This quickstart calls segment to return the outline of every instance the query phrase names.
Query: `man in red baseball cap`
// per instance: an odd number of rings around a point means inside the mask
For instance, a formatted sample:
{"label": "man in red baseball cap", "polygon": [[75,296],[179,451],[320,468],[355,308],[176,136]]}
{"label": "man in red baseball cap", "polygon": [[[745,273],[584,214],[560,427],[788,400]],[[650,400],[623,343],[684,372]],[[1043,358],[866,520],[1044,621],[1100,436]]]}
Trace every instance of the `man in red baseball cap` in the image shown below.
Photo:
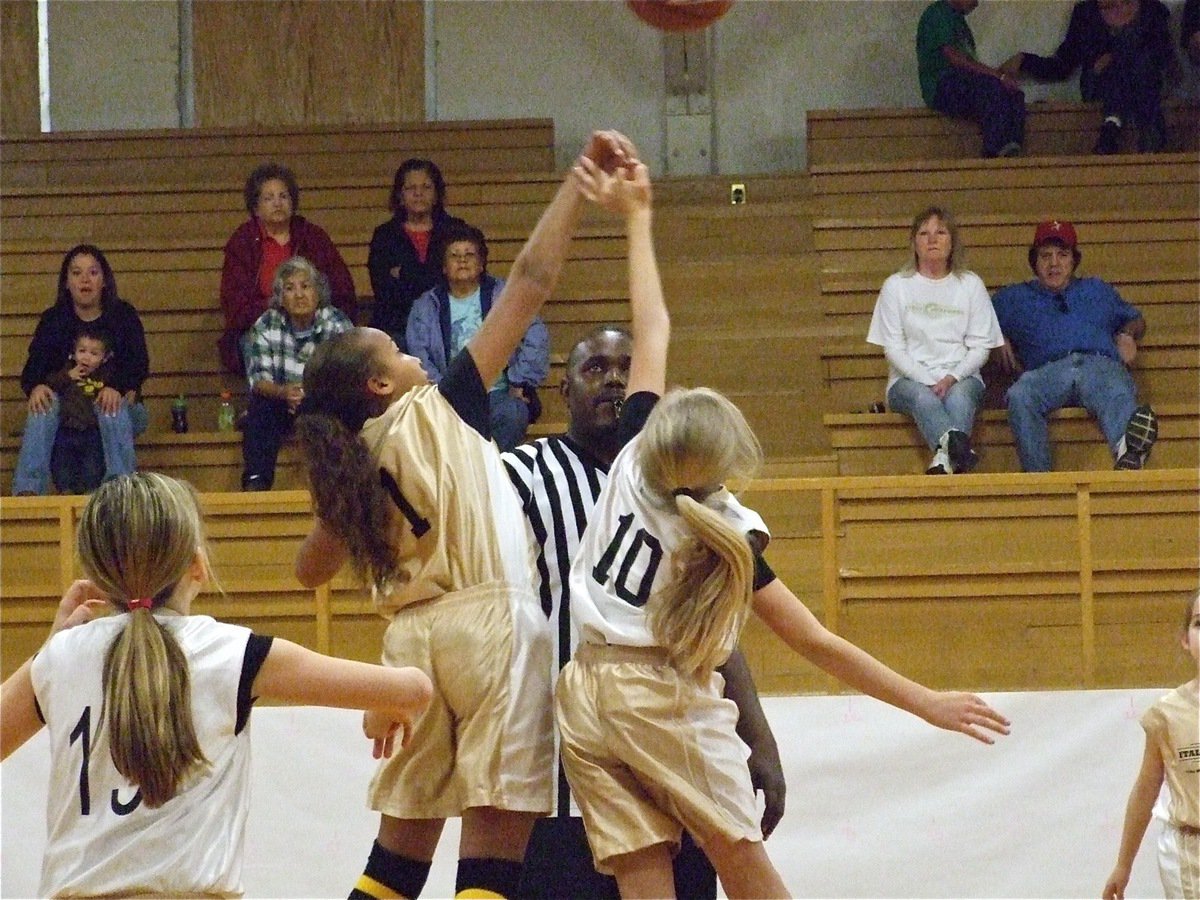
{"label": "man in red baseball cap", "polygon": [[1111,285],[1098,278],[1076,278],[1076,270],[1082,258],[1074,225],[1064,220],[1048,220],[1038,225],[1027,256],[1036,279],[1002,288],[992,299],[1006,342],[999,355],[1011,370],[1023,372],[1007,393],[1008,416],[1023,471],[1051,471],[1052,465],[1047,418],[1059,407],[1083,406],[1096,418],[1110,446],[1117,469],[1142,469],[1158,433],[1157,419],[1151,407],[1137,403],[1137,391],[1129,369],[1147,325],[1139,311],[1123,299]]}

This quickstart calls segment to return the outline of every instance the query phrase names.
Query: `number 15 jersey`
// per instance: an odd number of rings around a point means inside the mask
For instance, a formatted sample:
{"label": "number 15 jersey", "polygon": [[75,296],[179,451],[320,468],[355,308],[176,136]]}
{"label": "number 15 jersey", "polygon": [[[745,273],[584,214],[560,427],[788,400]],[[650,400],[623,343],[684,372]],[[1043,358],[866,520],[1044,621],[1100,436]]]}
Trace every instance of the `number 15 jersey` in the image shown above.
{"label": "number 15 jersey", "polygon": [[140,792],[116,771],[110,752],[108,715],[102,715],[104,700],[102,673],[104,657],[116,634],[128,624],[129,614],[114,615],[56,634],[32,662],[31,675],[39,710],[48,728],[52,760],[47,815],[47,839],[39,897],[149,894],[240,896],[245,826],[249,803],[250,743],[248,724],[251,685],[270,648],[270,638],[254,635],[246,628],[199,615],[184,616],[158,608],[153,616],[174,634],[188,661],[193,721],[202,752],[211,766],[182,783],[176,796],[154,810],[143,803]]}

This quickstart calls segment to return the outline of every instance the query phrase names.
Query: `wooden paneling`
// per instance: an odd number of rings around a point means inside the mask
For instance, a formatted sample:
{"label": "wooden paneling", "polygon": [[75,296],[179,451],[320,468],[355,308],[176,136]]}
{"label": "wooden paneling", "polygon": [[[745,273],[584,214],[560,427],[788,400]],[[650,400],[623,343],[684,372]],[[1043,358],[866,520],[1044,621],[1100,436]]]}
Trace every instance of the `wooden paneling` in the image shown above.
{"label": "wooden paneling", "polygon": [[202,126],[265,125],[312,125],[417,121],[424,119],[424,5],[416,0],[381,3],[368,0],[329,0],[317,3],[300,0],[240,0],[236,3],[204,2],[194,4],[193,30],[196,122]]}
{"label": "wooden paneling", "polygon": [[875,162],[839,162],[812,167],[811,178],[819,216],[846,217],[902,216],[907,223],[920,210],[934,203],[951,208],[957,215],[1023,212],[1033,221],[1049,214],[1044,207],[1046,186],[1054,184],[1053,213],[1067,218],[1087,212],[1119,210],[1195,209],[1200,201],[1199,157],[1194,153],[1075,157],[1066,164],[1060,157],[1034,157],[1006,160],[1002,167],[986,160],[942,160],[935,168],[921,161]]}
{"label": "wooden paneling", "polygon": [[545,118],[495,121],[355,125],[173,129],[132,132],[60,132],[35,137],[3,139],[0,150],[5,162],[0,174],[4,187],[42,188],[75,185],[88,189],[137,185],[193,185],[222,186],[236,195],[250,170],[269,158],[285,161],[297,174],[302,187],[311,179],[371,178],[389,185],[398,163],[410,155],[434,158],[444,173],[485,172],[543,172],[553,169],[553,124]]}
{"label": "wooden paneling", "polygon": [[[948,117],[926,108],[812,109],[807,112],[807,148],[809,165],[854,161],[967,159],[981,155],[981,140],[978,125],[972,121]],[[1031,156],[1089,155],[1103,117],[1099,104],[1064,102],[1046,102],[1027,105],[1025,154]],[[1165,105],[1170,148],[1194,152],[1200,144],[1200,105],[1168,101]],[[1135,129],[1129,128],[1122,149],[1131,152],[1135,141]]]}
{"label": "wooden paneling", "polygon": [[[1140,398],[1151,403],[1197,403],[1200,399],[1200,325],[1192,305],[1192,320],[1176,329],[1155,328],[1139,344],[1139,351],[1132,367]],[[829,395],[829,409],[835,412],[863,411],[883,398],[888,376],[888,367],[881,348],[864,342],[828,345],[820,351]],[[983,404],[985,408],[1004,408],[1004,395],[1015,378],[990,361],[982,373],[987,389]]]}
{"label": "wooden paneling", "polygon": [[[843,475],[879,475],[923,472],[931,455],[910,417],[897,413],[825,414],[824,423],[838,460],[838,472]],[[1100,428],[1084,409],[1072,407],[1055,412],[1050,421],[1050,434],[1056,470],[1101,471],[1112,468],[1113,460]],[[1193,403],[1159,403],[1154,406],[1159,418],[1159,435],[1149,460],[1149,468],[1200,468],[1200,418]],[[977,471],[987,473],[1014,472],[1020,468],[1004,410],[986,410],[977,416],[973,439],[982,459]]]}
{"label": "wooden paneling", "polygon": [[[869,650],[895,668],[934,687],[1005,690],[1081,687],[1142,687],[1175,683],[1187,677],[1174,648],[1185,599],[1196,591],[1200,562],[1195,535],[1200,525],[1200,477],[1194,468],[1167,471],[981,475],[961,479],[820,477],[763,479],[750,484],[742,499],[765,515],[774,533],[768,557],[779,575],[826,626]],[[312,514],[304,491],[278,491],[253,496],[212,492],[202,497],[214,563],[224,593],[202,594],[195,609],[345,656],[377,661],[383,626],[365,594],[344,572],[327,591],[305,591],[294,580],[290,566]],[[0,498],[3,568],[0,642],[5,676],[43,641],[60,593],[75,575],[74,526],[84,498]],[[786,693],[834,689],[833,682],[753,622],[741,640],[762,692]]]}
{"label": "wooden paneling", "polygon": [[37,134],[40,130],[39,69],[38,50],[37,0],[5,0],[0,6],[0,133],[6,135]]}

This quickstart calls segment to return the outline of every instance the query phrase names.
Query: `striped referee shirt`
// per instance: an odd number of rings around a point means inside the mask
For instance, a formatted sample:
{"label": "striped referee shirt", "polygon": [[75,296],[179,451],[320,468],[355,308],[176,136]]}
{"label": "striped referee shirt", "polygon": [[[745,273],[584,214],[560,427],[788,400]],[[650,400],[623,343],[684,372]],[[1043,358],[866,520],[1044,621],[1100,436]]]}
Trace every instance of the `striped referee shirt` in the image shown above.
{"label": "striped referee shirt", "polygon": [[559,669],[570,659],[576,638],[570,621],[569,572],[583,534],[608,475],[608,466],[566,435],[538,439],[501,455],[521,502],[522,508],[532,527],[538,551],[536,589],[545,613],[555,624],[556,658]]}
{"label": "striped referee shirt", "polygon": [[[537,549],[537,577],[535,587],[543,609],[551,622],[555,644],[555,673],[570,660],[578,638],[570,617],[569,575],[571,564],[607,479],[610,468],[566,435],[538,439],[502,454],[502,459],[519,496],[522,508],[531,526]],[[559,816],[579,815],[559,760],[555,809]]]}

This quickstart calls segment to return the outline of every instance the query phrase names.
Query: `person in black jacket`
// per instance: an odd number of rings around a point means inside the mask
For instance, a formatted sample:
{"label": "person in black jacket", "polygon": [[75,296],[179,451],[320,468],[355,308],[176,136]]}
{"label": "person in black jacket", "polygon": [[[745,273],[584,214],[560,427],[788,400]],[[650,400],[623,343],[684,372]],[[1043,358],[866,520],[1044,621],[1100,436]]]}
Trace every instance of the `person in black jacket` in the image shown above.
{"label": "person in black jacket", "polygon": [[1118,153],[1123,126],[1133,123],[1138,128],[1138,152],[1159,152],[1166,146],[1166,131],[1161,102],[1164,72],[1175,52],[1169,30],[1169,12],[1161,0],[1081,0],[1074,6],[1066,36],[1052,56],[1047,57],[1027,52],[1016,53],[1001,67],[1012,76],[1027,75],[1043,81],[1064,81],[1076,68],[1080,69],[1080,90],[1083,101],[1100,101],[1105,118],[1093,151],[1098,154]]}
{"label": "person in black jacket", "polygon": [[37,325],[21,376],[21,387],[28,397],[28,413],[12,487],[14,495],[47,494],[50,487],[50,461],[60,423],[59,398],[49,383],[71,356],[78,331],[86,324],[102,330],[111,337],[112,377],[96,395],[95,404],[104,456],[106,478],[136,471],[133,437],[146,429],[148,418],[141,400],[141,388],[150,371],[143,326],[134,307],[119,298],[114,274],[101,249],[83,243],[66,252],[60,271],[55,305],[44,311]]}
{"label": "person in black jacket", "polygon": [[1195,66],[1200,66],[1200,0],[1185,0],[1181,25],[1181,45],[1191,61]]}
{"label": "person in black jacket", "polygon": [[376,228],[369,246],[368,267],[374,298],[370,325],[389,334],[402,350],[405,346],[405,333],[408,319],[414,300],[439,282],[442,268],[440,246],[447,228],[465,227],[466,222],[445,212],[445,183],[438,166],[428,159],[411,158],[404,161],[396,172],[388,204],[394,217]]}

